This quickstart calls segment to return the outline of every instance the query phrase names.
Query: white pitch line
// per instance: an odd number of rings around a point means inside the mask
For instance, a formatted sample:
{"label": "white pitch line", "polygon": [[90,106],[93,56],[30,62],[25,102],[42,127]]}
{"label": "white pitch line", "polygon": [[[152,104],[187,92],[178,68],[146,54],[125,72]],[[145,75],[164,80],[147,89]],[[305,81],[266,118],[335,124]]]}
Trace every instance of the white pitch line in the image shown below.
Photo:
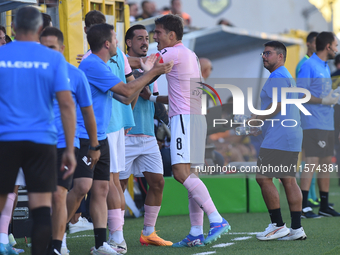
{"label": "white pitch line", "polygon": [[214,254],[217,252],[215,251],[210,251],[206,252],[193,254],[194,255],[203,255]]}
{"label": "white pitch line", "polygon": [[233,241],[239,241],[246,240],[252,238],[252,236],[246,236],[242,237],[238,237],[230,240]]}
{"label": "white pitch line", "polygon": [[79,235],[75,236],[67,236],[67,239],[72,238],[76,238],[89,237],[94,237],[94,235]]}
{"label": "white pitch line", "polygon": [[226,234],[237,235],[255,235],[259,233],[262,233],[260,232],[229,232]]}
{"label": "white pitch line", "polygon": [[211,247],[213,248],[221,248],[233,245],[235,243],[222,243],[220,244],[218,244]]}

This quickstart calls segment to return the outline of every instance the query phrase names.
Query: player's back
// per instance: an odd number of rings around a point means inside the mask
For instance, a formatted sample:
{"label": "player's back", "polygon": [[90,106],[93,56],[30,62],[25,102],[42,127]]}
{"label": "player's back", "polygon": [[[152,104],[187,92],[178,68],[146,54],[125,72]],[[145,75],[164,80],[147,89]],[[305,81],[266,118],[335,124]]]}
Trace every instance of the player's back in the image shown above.
{"label": "player's back", "polygon": [[14,41],[0,48],[0,75],[1,79],[0,90],[0,108],[2,112],[2,117],[0,121],[0,140],[30,140],[38,142],[55,143],[56,139],[56,129],[53,123],[52,102],[54,93],[63,90],[69,90],[69,86],[67,80],[67,75],[66,62],[61,54],[37,43],[33,42],[28,42]]}
{"label": "player's back", "polygon": [[165,48],[161,51],[162,57],[164,62],[174,61],[174,65],[171,71],[166,75],[168,82],[169,104],[169,117],[181,114],[201,114],[201,90],[197,89],[200,85],[196,82],[200,80],[200,76],[198,60],[196,54],[187,48],[180,42],[173,47]]}
{"label": "player's back", "polygon": [[[72,94],[73,101],[74,101],[77,112],[77,125],[83,121],[82,115],[80,107],[86,107],[92,105],[92,99],[90,87],[88,83],[85,75],[82,71],[71,64],[67,63],[68,75],[68,79]],[[54,122],[58,132],[58,139],[57,148],[65,148],[66,144],[63,126],[61,116],[59,105],[56,99],[54,99],[54,112],[55,118]],[[79,132],[76,126],[74,142],[75,147],[79,148]]]}

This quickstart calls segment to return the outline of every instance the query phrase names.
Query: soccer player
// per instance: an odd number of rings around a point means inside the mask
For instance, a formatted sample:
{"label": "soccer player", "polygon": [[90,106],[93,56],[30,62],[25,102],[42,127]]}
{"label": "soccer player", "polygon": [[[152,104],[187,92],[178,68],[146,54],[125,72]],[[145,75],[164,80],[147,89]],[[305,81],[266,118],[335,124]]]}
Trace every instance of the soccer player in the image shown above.
{"label": "soccer player", "polygon": [[[218,212],[214,204],[204,183],[193,173],[191,173],[191,168],[195,169],[196,166],[203,166],[204,160],[206,129],[206,122],[205,118],[201,113],[201,90],[197,89],[197,81],[201,81],[197,55],[185,47],[181,41],[183,34],[183,20],[179,16],[171,15],[166,15],[155,20],[156,27],[153,39],[158,43],[157,47],[164,62],[174,60],[174,69],[166,76],[168,83],[168,87],[169,97],[151,95],[149,100],[164,103],[169,102],[169,116],[171,119],[171,142],[170,146],[171,154],[171,161],[174,178],[183,185],[188,190],[189,206],[189,212],[191,224],[191,229],[189,235],[179,242],[172,245],[175,247],[185,247],[200,246],[211,243],[219,238],[221,234],[226,233],[230,228],[229,224]],[[206,239],[204,239],[203,232],[203,211],[207,213],[210,223],[210,230]],[[190,80],[196,78],[196,82]]]}
{"label": "soccer player", "polygon": [[330,174],[330,169],[332,169],[332,159],[334,147],[334,110],[332,105],[337,103],[338,97],[332,97],[332,81],[330,75],[330,70],[327,61],[334,58],[337,51],[337,40],[335,36],[332,32],[322,32],[316,38],[316,52],[302,65],[298,75],[297,86],[307,89],[311,92],[311,99],[305,104],[305,108],[312,114],[308,116],[301,114],[301,124],[303,131],[303,147],[305,151],[306,163],[305,168],[301,175],[300,185],[303,197],[302,206],[302,216],[305,218],[315,218],[320,217],[312,212],[312,208],[307,206],[308,192],[310,187],[313,174],[316,170],[319,190],[321,199],[320,204],[319,215],[324,216],[340,216],[340,214],[329,205],[328,201]]}
{"label": "soccer player", "polygon": [[99,24],[91,27],[87,33],[87,37],[92,53],[92,54],[82,61],[79,67],[85,74],[88,79],[91,88],[94,112],[96,117],[97,125],[97,134],[100,145],[92,149],[101,150],[101,156],[93,172],[85,160],[84,149],[88,149],[88,136],[82,124],[80,128],[80,143],[81,143],[78,160],[79,164],[75,173],[74,178],[82,178],[85,185],[83,192],[83,196],[87,193],[92,184],[91,194],[90,209],[91,216],[94,224],[95,242],[95,247],[92,254],[117,254],[106,242],[107,208],[106,200],[109,188],[110,172],[110,155],[106,132],[112,112],[112,96],[125,104],[130,104],[144,86],[154,77],[170,71],[174,63],[170,62],[165,64],[156,63],[150,71],[138,79],[126,84],[113,74],[110,68],[106,64],[112,56],[117,55],[117,41],[113,26],[106,24]]}
{"label": "soccer player", "polygon": [[0,107],[3,111],[0,123],[0,208],[2,212],[7,194],[13,192],[15,181],[19,168],[22,167],[25,175],[29,199],[30,212],[33,222],[31,241],[32,241],[32,254],[45,255],[51,234],[51,219],[50,214],[52,193],[56,188],[56,155],[57,131],[53,122],[53,100],[55,95],[59,104],[65,135],[66,147],[62,157],[61,168],[65,172],[63,179],[73,174],[76,165],[73,142],[75,131],[75,111],[74,104],[67,79],[67,66],[63,56],[58,52],[53,51],[37,43],[43,22],[41,13],[35,7],[24,7],[18,10],[14,23],[14,29],[16,33],[16,41],[0,48],[0,75],[3,80],[0,86]]}
{"label": "soccer player", "polygon": [[[266,69],[271,73],[263,87],[260,95],[261,99],[261,110],[272,109],[273,88],[277,88],[277,107],[271,114],[265,115],[259,115],[252,118],[264,121],[262,128],[263,137],[257,163],[260,172],[256,174],[256,179],[259,185],[271,219],[271,222],[265,231],[257,234],[256,238],[260,240],[271,240],[275,239],[284,240],[302,240],[306,239],[306,235],[301,225],[301,202],[302,200],[301,191],[295,179],[295,171],[302,142],[302,130],[300,126],[300,118],[299,109],[294,105],[286,105],[286,115],[281,114],[281,88],[296,87],[295,82],[289,72],[284,66],[287,52],[285,45],[278,41],[271,41],[264,44],[265,48],[262,54],[263,64]],[[272,180],[274,178],[280,178],[284,187],[289,205],[291,217],[291,229],[287,228],[282,219],[280,205],[279,194]],[[267,171],[262,171],[263,167],[269,169],[277,167],[286,167],[291,171],[283,172]],[[292,127],[283,127],[280,122],[286,119],[295,120],[296,125]],[[292,99],[298,99],[298,93],[288,93],[287,98]],[[265,119],[277,119],[274,124]],[[256,126],[256,123],[251,124]]]}
{"label": "soccer player", "polygon": [[[90,141],[91,146],[95,147],[99,144],[97,138],[97,128],[92,106],[92,98],[90,88],[87,79],[82,71],[68,63],[67,66],[69,79],[73,97],[76,107],[80,106],[81,113],[85,122]],[[65,181],[63,178],[63,174],[59,169],[58,176],[57,191],[53,193],[52,202],[52,255],[55,251],[61,253],[61,245],[67,221],[67,214],[66,199],[68,190],[71,188],[73,175],[68,177]],[[52,27],[45,28],[40,36],[40,40],[41,44],[59,52],[63,53],[65,47],[63,44],[63,34],[59,29]],[[61,158],[62,154],[65,149],[65,138],[60,117],[59,104],[55,101],[54,106],[55,122],[58,132],[57,152],[58,151],[57,167],[60,168]],[[91,163],[90,167],[93,167],[97,162],[100,156],[100,151],[88,150],[87,157]],[[77,157],[79,146],[79,138],[77,132],[74,139],[75,155]]]}
{"label": "soccer player", "polygon": [[[157,235],[155,231],[155,226],[159,211],[161,206],[164,183],[162,158],[160,152],[154,132],[154,115],[155,111],[153,102],[146,100],[139,96],[138,100],[133,110],[133,114],[136,126],[131,129],[125,138],[125,153],[126,158],[125,171],[121,172],[119,177],[124,191],[127,185],[128,179],[131,174],[137,177],[144,175],[149,186],[145,201],[144,227],[140,237],[140,241],[142,245],[149,244],[160,246],[171,246],[172,242],[164,240]],[[149,44],[149,37],[148,33],[143,25],[136,25],[129,28],[124,39],[128,50],[128,56],[137,57],[145,57],[147,53]],[[155,86],[156,82],[147,85],[154,95],[159,92]],[[143,75],[143,70],[136,69],[132,71],[136,77]]]}

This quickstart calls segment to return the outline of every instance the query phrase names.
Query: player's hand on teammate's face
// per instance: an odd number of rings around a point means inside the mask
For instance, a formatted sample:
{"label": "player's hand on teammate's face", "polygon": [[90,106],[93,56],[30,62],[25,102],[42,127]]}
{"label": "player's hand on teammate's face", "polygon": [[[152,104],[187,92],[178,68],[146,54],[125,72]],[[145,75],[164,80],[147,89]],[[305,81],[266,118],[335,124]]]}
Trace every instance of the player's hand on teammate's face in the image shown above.
{"label": "player's hand on teammate's face", "polygon": [[151,95],[151,92],[149,87],[148,85],[144,87],[140,94],[141,97],[146,100],[150,100],[149,99]]}
{"label": "player's hand on teammate's face", "polygon": [[158,73],[158,75],[169,73],[172,69],[173,65],[173,60],[169,61],[171,62],[165,63],[160,63],[161,58],[162,60],[161,56],[159,56],[156,61],[154,65],[154,66],[153,70],[154,68]]}
{"label": "player's hand on teammate's face", "polygon": [[84,55],[85,54],[78,54],[76,58],[77,62],[77,63],[81,63],[82,59]]}
{"label": "player's hand on teammate's face", "polygon": [[61,168],[62,169],[60,170],[64,172],[63,177],[64,180],[74,173],[75,169],[77,164],[75,156],[74,151],[71,151],[65,150],[62,156]]}
{"label": "player's hand on teammate's face", "polygon": [[140,59],[140,63],[143,70],[147,72],[147,71],[151,70],[154,65],[154,64],[156,60],[157,59],[156,54],[151,54],[144,63],[142,59]]}
{"label": "player's hand on teammate's face", "polygon": [[99,159],[101,154],[99,149],[98,151],[92,150],[88,150],[87,157],[87,159],[88,163],[92,163],[90,164],[90,168],[93,169],[93,168],[97,163]]}

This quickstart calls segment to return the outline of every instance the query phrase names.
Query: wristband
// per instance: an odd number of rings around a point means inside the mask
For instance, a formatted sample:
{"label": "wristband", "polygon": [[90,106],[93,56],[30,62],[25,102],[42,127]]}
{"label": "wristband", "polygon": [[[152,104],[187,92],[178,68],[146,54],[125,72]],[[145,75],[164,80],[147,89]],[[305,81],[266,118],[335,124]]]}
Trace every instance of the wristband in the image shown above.
{"label": "wristband", "polygon": [[94,147],[93,148],[90,144],[89,146],[89,150],[97,151],[100,150],[101,146],[100,144],[98,145]]}
{"label": "wristband", "polygon": [[149,99],[149,101],[156,103],[156,100],[158,96],[151,95]]}

